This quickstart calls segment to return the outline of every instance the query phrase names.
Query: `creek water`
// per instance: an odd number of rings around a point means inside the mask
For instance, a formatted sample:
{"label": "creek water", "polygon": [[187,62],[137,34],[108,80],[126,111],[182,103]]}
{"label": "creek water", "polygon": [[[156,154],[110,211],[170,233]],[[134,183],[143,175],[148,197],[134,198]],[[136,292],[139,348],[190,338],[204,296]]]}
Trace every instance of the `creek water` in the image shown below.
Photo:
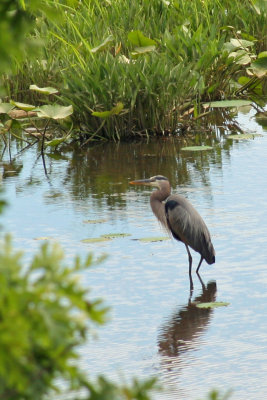
{"label": "creek water", "polygon": [[[113,144],[100,144],[88,149],[51,154],[47,159],[48,179],[44,176],[44,171],[36,149],[26,150],[10,164],[8,153],[4,153],[1,165],[3,193],[9,204],[1,217],[2,237],[6,231],[12,233],[15,246],[25,251],[25,262],[32,256],[44,238],[60,242],[70,263],[75,253],[83,256],[91,251],[97,256],[107,252],[108,257],[104,262],[87,271],[82,277],[83,284],[91,288],[91,297],[104,299],[111,308],[109,323],[97,330],[97,338],[92,338],[81,351],[81,367],[93,377],[101,373],[116,381],[128,381],[135,377],[143,378],[157,376],[165,391],[154,395],[156,399],[178,399],[192,400],[204,398],[210,390],[215,388],[223,393],[231,388],[233,400],[267,398],[267,320],[266,316],[267,296],[267,128],[255,122],[252,111],[238,114],[237,120],[245,130],[262,135],[249,140],[229,140],[226,134],[197,135],[197,144],[211,145],[214,149],[203,152],[184,152],[181,147],[192,144],[194,139],[175,139],[169,138],[144,142]],[[208,225],[216,252],[216,263],[210,266],[203,262],[200,272],[205,288],[193,272],[194,290],[190,304],[187,254],[183,244],[170,239],[161,241],[139,241],[144,238],[165,236],[151,211],[149,202],[150,188],[129,186],[130,180],[152,176],[157,174],[166,175],[170,180],[174,192],[179,192],[188,198],[198,210]],[[229,306],[212,309],[199,309],[194,305],[195,300],[229,302]],[[105,242],[87,243],[81,240],[115,233],[129,234]],[[195,269],[200,256],[192,251]]]}

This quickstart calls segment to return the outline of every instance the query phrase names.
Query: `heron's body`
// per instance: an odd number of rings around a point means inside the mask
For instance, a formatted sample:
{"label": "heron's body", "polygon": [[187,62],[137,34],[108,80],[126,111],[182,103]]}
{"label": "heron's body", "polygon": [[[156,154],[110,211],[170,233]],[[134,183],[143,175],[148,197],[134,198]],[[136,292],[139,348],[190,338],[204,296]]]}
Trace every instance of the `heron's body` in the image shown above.
{"label": "heron's body", "polygon": [[150,199],[151,208],[153,212],[163,226],[172,234],[175,239],[184,243],[188,252],[189,262],[189,273],[191,277],[192,257],[188,248],[190,247],[201,255],[201,259],[197,268],[197,273],[204,258],[209,265],[215,263],[215,251],[211,241],[210,233],[203,219],[196,210],[186,198],[178,194],[171,194],[171,188],[168,179],[160,175],[147,179],[130,182],[134,184],[154,186],[160,189],[152,192]]}

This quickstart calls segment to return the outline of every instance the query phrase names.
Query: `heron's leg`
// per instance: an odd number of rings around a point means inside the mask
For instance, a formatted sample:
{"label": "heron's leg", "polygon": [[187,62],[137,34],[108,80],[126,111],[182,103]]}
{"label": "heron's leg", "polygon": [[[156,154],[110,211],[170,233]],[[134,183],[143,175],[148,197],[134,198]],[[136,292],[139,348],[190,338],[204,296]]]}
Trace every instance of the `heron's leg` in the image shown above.
{"label": "heron's leg", "polygon": [[188,255],[189,265],[189,274],[191,278],[192,264],[192,258],[189,248],[187,244],[185,244]]}
{"label": "heron's leg", "polygon": [[198,273],[198,272],[202,263],[203,259],[204,259],[202,255],[200,261],[196,270],[197,275]]}

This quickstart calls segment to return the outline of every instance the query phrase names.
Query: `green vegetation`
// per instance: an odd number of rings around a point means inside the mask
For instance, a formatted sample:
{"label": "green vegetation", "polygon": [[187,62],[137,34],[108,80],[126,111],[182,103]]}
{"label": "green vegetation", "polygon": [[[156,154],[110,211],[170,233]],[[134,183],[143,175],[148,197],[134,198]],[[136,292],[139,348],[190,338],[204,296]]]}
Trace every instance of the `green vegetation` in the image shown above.
{"label": "green vegetation", "polygon": [[68,393],[75,389],[72,399],[108,399],[142,400],[150,398],[149,392],[156,387],[155,378],[142,382],[135,380],[131,386],[118,386],[101,377],[94,384],[82,373],[78,364],[79,357],[78,348],[86,342],[94,326],[102,324],[107,320],[107,309],[100,300],[91,300],[89,296],[89,290],[84,288],[80,281],[83,271],[96,262],[90,254],[83,262],[77,257],[72,266],[65,264],[62,250],[56,245],[43,244],[27,267],[23,261],[22,253],[14,250],[8,236],[0,248],[0,282],[1,286],[0,297],[0,399],[6,400],[21,399],[29,400],[44,399],[48,395]]}
{"label": "green vegetation", "polygon": [[[29,9],[32,20],[32,28],[28,36],[33,44],[45,42],[45,46],[38,56],[29,55],[26,59],[16,59],[16,72],[5,76],[6,99],[14,98],[18,101],[42,102],[42,98],[28,90],[31,84],[46,87],[56,87],[61,95],[58,102],[67,106],[72,105],[74,110],[72,136],[84,144],[90,141],[103,138],[116,140],[137,136],[173,133],[177,130],[178,124],[195,123],[204,113],[200,103],[227,98],[245,97],[262,104],[261,99],[264,89],[267,66],[266,46],[267,16],[265,0],[249,0],[232,2],[228,0],[192,0],[189,8],[186,0],[175,1],[155,0],[134,1],[120,0],[111,1],[73,0],[60,1],[42,0],[43,9],[36,10],[36,3]],[[20,1],[27,8],[28,2]]]}

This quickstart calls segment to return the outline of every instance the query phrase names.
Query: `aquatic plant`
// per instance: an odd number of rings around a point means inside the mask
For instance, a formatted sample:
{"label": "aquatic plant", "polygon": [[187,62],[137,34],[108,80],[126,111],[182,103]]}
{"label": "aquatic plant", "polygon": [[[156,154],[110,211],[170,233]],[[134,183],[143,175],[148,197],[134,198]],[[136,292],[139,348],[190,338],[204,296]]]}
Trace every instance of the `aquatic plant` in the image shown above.
{"label": "aquatic plant", "polygon": [[[62,16],[57,20],[48,20],[43,15],[39,15],[33,37],[47,41],[42,56],[18,64],[17,78],[6,79],[6,88],[10,94],[17,93],[17,101],[29,96],[26,87],[35,82],[42,86],[59,86],[62,99],[74,109],[73,118],[76,137],[84,145],[92,140],[105,139],[117,140],[137,136],[175,133],[178,122],[191,124],[202,116],[201,102],[236,97],[249,97],[258,102],[263,91],[266,72],[265,60],[267,55],[262,52],[261,61],[257,60],[258,54],[266,46],[266,11],[263,0],[255,1],[239,0],[234,3],[227,0],[208,1],[192,0],[189,9],[187,0],[175,1],[129,1],[124,0],[108,1],[88,0],[81,2],[75,0],[66,2],[53,1],[54,8]],[[261,76],[254,71],[261,65],[263,72]]]}

